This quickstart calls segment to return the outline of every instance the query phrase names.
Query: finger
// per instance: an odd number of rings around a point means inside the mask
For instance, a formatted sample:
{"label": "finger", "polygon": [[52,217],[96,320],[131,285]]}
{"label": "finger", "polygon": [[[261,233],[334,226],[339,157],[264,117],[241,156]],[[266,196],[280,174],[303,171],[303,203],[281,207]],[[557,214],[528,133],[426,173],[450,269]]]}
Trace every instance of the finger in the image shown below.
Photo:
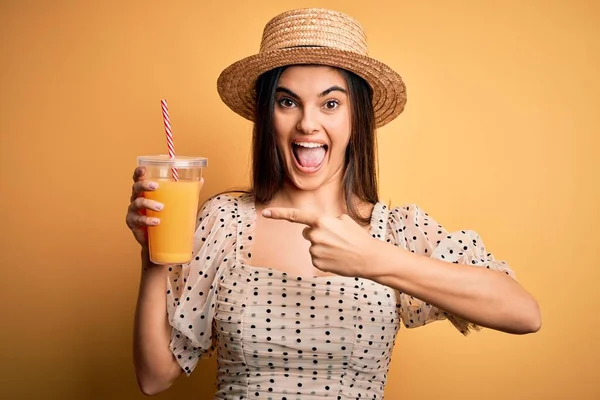
{"label": "finger", "polygon": [[307,241],[311,241],[311,236],[312,228],[309,226],[308,226],[303,229],[302,234],[303,238],[307,240]]}
{"label": "finger", "polygon": [[135,212],[137,213],[142,210],[146,210],[147,209],[156,211],[160,211],[165,207],[162,203],[142,197],[138,197],[131,203],[129,208],[131,212]]}
{"label": "finger", "polygon": [[159,224],[160,223],[160,219],[155,217],[148,217],[144,215],[138,215],[135,219],[135,221],[136,225],[140,227],[147,226],[155,226]]}
{"label": "finger", "polygon": [[314,267],[325,272],[328,272],[323,269],[324,263],[323,265],[323,261],[320,257],[320,252],[318,248],[314,246],[311,246],[309,250],[310,255],[311,257],[311,261]]}
{"label": "finger", "polygon": [[132,190],[131,201],[140,196],[143,192],[156,190],[158,187],[158,183],[152,181],[146,180],[142,180],[144,181],[139,181],[135,182],[132,186]]}
{"label": "finger", "polygon": [[301,210],[294,208],[283,208],[275,207],[263,210],[262,215],[268,218],[282,220],[286,220],[292,222],[304,224],[310,226],[316,226],[318,222],[318,216],[311,212]]}
{"label": "finger", "polygon": [[136,182],[142,178],[145,174],[146,170],[145,167],[142,166],[138,166],[134,171],[133,176],[132,178],[134,182]]}
{"label": "finger", "polygon": [[150,226],[155,226],[160,223],[160,219],[155,217],[148,217],[144,215],[132,213],[128,213],[126,218],[126,222],[127,226],[131,229],[137,229],[141,227]]}

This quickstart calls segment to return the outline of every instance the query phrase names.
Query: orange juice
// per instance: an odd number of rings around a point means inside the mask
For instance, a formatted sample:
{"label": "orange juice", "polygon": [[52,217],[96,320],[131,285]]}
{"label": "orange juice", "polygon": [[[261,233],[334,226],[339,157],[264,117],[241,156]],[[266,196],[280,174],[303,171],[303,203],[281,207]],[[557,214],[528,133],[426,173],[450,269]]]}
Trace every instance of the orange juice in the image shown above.
{"label": "orange juice", "polygon": [[152,179],[159,184],[158,189],[144,193],[146,198],[162,203],[164,207],[162,211],[158,212],[151,210],[147,210],[147,216],[160,218],[160,225],[148,227],[148,235],[150,255],[150,260],[156,264],[181,264],[189,262],[192,257],[193,236],[196,224],[196,217],[201,186],[201,180],[182,180],[176,181],[165,179]]}

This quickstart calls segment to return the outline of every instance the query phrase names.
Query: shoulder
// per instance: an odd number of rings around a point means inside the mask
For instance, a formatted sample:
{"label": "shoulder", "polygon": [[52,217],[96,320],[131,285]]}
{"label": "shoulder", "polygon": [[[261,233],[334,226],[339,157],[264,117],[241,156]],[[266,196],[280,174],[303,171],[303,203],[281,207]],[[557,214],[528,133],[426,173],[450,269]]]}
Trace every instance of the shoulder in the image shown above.
{"label": "shoulder", "polygon": [[390,208],[388,219],[388,223],[394,225],[400,224],[405,225],[408,223],[416,223],[418,224],[417,220],[423,220],[428,223],[431,218],[427,212],[418,205],[414,203],[409,203],[401,205]]}
{"label": "shoulder", "polygon": [[196,252],[203,248],[206,241],[206,247],[217,245],[224,247],[231,246],[236,243],[237,235],[241,222],[247,219],[246,215],[252,215],[251,210],[252,198],[249,194],[235,195],[227,193],[215,195],[207,199],[200,207],[197,218],[195,233],[195,245],[194,249]]}
{"label": "shoulder", "polygon": [[235,195],[231,193],[223,193],[212,196],[200,205],[199,214],[200,222],[209,217],[226,217],[231,219],[235,219],[242,204],[250,202],[252,197],[250,194],[244,193],[240,195]]}
{"label": "shoulder", "polygon": [[249,202],[248,195],[238,196],[228,193],[211,196],[199,208],[197,215],[197,221],[196,228],[197,232],[220,230],[232,231],[236,229],[237,223],[240,213],[240,203]]}
{"label": "shoulder", "polygon": [[431,246],[437,245],[448,233],[446,229],[435,219],[428,214],[422,207],[414,203],[409,203],[391,208],[388,215],[387,226],[388,232],[391,236],[389,240],[397,245],[402,246],[420,253],[426,254],[431,252]]}
{"label": "shoulder", "polygon": [[209,197],[201,206],[201,211],[214,212],[212,211],[219,210],[225,208],[229,208],[234,205],[235,207],[236,197],[230,194],[226,193],[227,194],[220,194]]}

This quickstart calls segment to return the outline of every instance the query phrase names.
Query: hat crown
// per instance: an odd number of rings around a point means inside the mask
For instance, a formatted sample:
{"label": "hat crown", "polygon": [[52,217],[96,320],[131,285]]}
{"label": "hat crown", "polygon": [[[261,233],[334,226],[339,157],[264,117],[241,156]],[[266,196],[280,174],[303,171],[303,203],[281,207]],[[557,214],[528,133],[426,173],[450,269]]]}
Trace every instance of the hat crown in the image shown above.
{"label": "hat crown", "polygon": [[368,52],[365,32],[360,24],[353,18],[343,13],[319,8],[310,8],[289,11],[279,15],[268,22],[264,29],[260,49],[260,53],[276,50],[299,47],[325,47],[357,53],[367,56]]}
{"label": "hat crown", "polygon": [[223,102],[238,114],[251,121],[257,121],[257,102],[256,81],[266,72],[289,65],[325,65],[351,72],[362,78],[372,88],[372,104],[375,117],[375,124],[378,128],[390,122],[403,111],[406,101],[406,88],[401,76],[387,65],[373,58],[368,55],[366,34],[358,21],[343,13],[320,8],[306,8],[284,12],[276,16],[265,25],[259,52],[234,62],[221,72],[217,81],[217,90]]}

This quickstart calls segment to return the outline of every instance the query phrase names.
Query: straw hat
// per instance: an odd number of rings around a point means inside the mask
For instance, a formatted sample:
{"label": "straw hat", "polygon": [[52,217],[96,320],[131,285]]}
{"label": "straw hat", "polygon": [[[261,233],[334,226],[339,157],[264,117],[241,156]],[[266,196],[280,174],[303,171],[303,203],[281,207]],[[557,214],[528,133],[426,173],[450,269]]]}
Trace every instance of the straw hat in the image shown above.
{"label": "straw hat", "polygon": [[359,23],[351,17],[342,13],[324,9],[309,8],[287,11],[275,17],[267,23],[264,29],[259,53],[243,59],[231,65],[222,72],[217,81],[217,88],[222,101],[236,113],[249,120],[254,121],[255,97],[255,81],[263,73],[280,66],[303,64],[318,64],[346,69],[362,77],[373,88],[373,102],[376,126],[380,127],[390,122],[403,111],[406,101],[406,89],[400,75],[381,62],[369,57],[365,32]]}

